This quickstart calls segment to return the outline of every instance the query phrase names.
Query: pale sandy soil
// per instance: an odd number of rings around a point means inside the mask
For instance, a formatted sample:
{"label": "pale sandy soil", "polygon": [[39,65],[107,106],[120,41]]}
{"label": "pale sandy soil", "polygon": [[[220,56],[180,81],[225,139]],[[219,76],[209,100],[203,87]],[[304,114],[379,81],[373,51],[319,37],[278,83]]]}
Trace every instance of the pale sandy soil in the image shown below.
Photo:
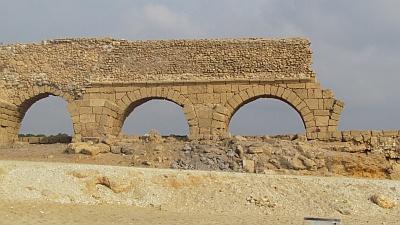
{"label": "pale sandy soil", "polygon": [[88,225],[111,224],[133,224],[148,225],[159,224],[161,225],[174,224],[228,224],[297,224],[301,223],[301,218],[296,218],[298,221],[289,221],[289,218],[281,218],[262,216],[222,214],[214,214],[197,212],[189,213],[179,213],[150,208],[144,208],[132,206],[120,205],[78,205],[28,202],[12,203],[2,202],[0,205],[0,225],[29,225],[36,224],[44,225],[63,224],[74,225],[83,224]]}
{"label": "pale sandy soil", "polygon": [[[7,202],[0,202],[0,225],[52,225],[56,224],[75,225],[101,225],[105,224],[114,225],[126,224],[149,225],[159,224],[160,225],[173,225],[177,224],[198,225],[234,225],[263,224],[286,225],[293,225],[306,224],[301,216],[285,215],[230,214],[224,213],[197,212],[187,213],[180,213],[156,209],[122,205],[78,205],[47,203],[27,202],[12,203]],[[341,224],[386,225],[394,225],[399,224],[397,218],[391,221],[385,217],[366,218],[361,217],[357,218],[343,218]]]}
{"label": "pale sandy soil", "polygon": [[[395,225],[399,223],[400,182],[392,180],[364,179],[329,177],[297,176],[197,171],[170,170],[77,164],[9,161],[0,160],[0,224],[26,225],[41,224],[161,224],[283,224],[303,224],[303,216],[312,216],[338,218],[343,220],[342,224],[361,225]],[[370,201],[370,196],[379,193],[385,194],[398,204],[393,209],[384,209]]]}

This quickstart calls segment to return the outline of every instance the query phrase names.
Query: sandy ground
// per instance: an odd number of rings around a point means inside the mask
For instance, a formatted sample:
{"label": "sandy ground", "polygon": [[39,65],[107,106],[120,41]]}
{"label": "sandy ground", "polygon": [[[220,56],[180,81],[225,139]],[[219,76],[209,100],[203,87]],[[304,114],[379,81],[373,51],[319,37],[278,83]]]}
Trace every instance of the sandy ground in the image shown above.
{"label": "sandy ground", "polygon": [[301,217],[296,223],[292,223],[286,218],[269,218],[266,216],[262,217],[242,216],[225,214],[195,213],[179,213],[168,211],[163,211],[158,209],[121,205],[79,205],[46,203],[24,202],[12,203],[3,201],[0,205],[0,225],[28,225],[37,224],[46,225],[63,224],[74,225],[83,224],[87,225],[110,224],[132,224],[149,225],[158,224],[162,225],[173,224],[239,224],[265,224],[265,222],[273,222],[273,224],[297,224],[301,223]]}
{"label": "sandy ground", "polygon": [[388,196],[398,204],[400,199],[400,182],[393,180],[363,179],[329,177],[255,174],[244,173],[200,171],[190,171],[110,166],[59,163],[7,161],[2,160],[0,166],[0,224],[149,224],[303,224],[303,216],[342,218],[342,224],[398,224],[399,205],[392,209],[384,209],[371,202],[370,198],[373,194],[382,193]]}

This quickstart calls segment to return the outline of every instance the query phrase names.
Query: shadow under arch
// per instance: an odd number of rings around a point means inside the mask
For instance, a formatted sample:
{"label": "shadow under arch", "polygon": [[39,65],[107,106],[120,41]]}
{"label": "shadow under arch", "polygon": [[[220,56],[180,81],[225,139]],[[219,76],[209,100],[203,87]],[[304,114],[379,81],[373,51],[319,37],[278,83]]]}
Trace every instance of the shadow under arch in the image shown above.
{"label": "shadow under arch", "polygon": [[227,132],[229,127],[230,122],[234,115],[240,108],[249,103],[261,98],[274,99],[279,100],[287,104],[295,110],[299,115],[301,119],[306,132],[313,131],[315,130],[315,119],[313,114],[303,99],[299,98],[296,93],[291,90],[287,88],[279,87],[273,87],[278,91],[271,91],[273,86],[267,85],[257,86],[251,87],[240,92],[231,97],[226,103],[225,108],[227,111],[226,118],[225,122],[226,126],[224,130]]}
{"label": "shadow under arch", "polygon": [[[164,103],[175,105],[173,106],[177,107],[180,112],[178,112],[179,114],[182,118],[183,119],[186,126],[184,130],[185,130],[185,132],[177,135],[188,135],[189,133],[189,125],[186,117],[183,110],[183,105],[178,104],[178,103],[171,100],[165,98],[155,97],[147,97],[149,98],[141,99],[131,103],[126,109],[122,118],[123,119],[122,123],[121,132],[124,132],[124,126],[126,125],[128,117],[134,118],[135,116],[136,115],[132,115],[135,111],[136,110],[142,107],[145,107],[145,104],[148,103],[159,101],[165,101],[161,104],[166,104]],[[151,117],[147,119],[151,119],[153,117],[149,116]],[[160,129],[160,133],[162,133]],[[157,103],[160,104],[161,102]]]}
{"label": "shadow under arch", "polygon": [[228,118],[228,127],[232,119],[239,109],[240,109],[246,105],[260,99],[273,99],[278,100],[283,103],[287,103],[286,104],[297,112],[302,121],[304,128],[306,128],[306,125],[304,120],[301,114],[300,109],[299,111],[296,107],[286,100],[282,98],[277,97],[272,95],[258,95],[247,99],[237,106],[233,111]]}
{"label": "shadow under arch", "polygon": [[123,110],[119,114],[119,120],[117,125],[118,133],[122,132],[122,128],[127,118],[136,108],[145,103],[152,100],[165,100],[174,103],[179,106],[180,106],[185,117],[186,121],[188,125],[188,137],[194,135],[193,127],[199,125],[197,120],[195,111],[193,106],[189,99],[180,94],[179,92],[165,89],[162,89],[160,94],[156,95],[157,94],[150,94],[150,92],[146,92],[149,94],[141,94],[141,92],[137,91],[134,93],[127,93],[128,99],[130,99],[130,103],[126,104],[126,103],[122,104],[122,102],[117,103],[118,108]]}
{"label": "shadow under arch", "polygon": [[67,110],[69,114],[72,124],[73,131],[72,132],[72,136],[74,136],[78,125],[73,121],[74,112],[71,111],[70,108],[71,105],[74,104],[74,98],[70,95],[59,90],[51,87],[44,87],[45,90],[41,90],[37,89],[27,95],[20,97],[20,102],[17,103],[18,116],[17,127],[15,135],[17,138],[21,129],[21,125],[24,118],[28,110],[37,102],[50,96],[60,97],[59,98],[67,103]]}
{"label": "shadow under arch", "polygon": [[[305,124],[298,111],[294,110],[294,107],[281,99],[273,98],[269,96],[261,96],[263,95],[251,98],[241,104],[233,113],[229,119],[227,126],[228,131],[233,134],[246,135],[276,135],[294,133],[292,134],[305,132]],[[243,126],[244,123],[248,126]],[[257,110],[255,111],[249,111],[251,110]]]}

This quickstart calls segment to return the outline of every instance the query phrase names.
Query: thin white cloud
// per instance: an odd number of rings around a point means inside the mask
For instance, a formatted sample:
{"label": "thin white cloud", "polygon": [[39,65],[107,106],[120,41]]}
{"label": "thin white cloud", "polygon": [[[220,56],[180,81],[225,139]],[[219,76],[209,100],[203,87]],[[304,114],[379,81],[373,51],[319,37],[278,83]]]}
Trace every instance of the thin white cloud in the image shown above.
{"label": "thin white cloud", "polygon": [[164,5],[158,4],[148,4],[139,9],[135,8],[127,12],[123,17],[123,23],[124,25],[121,32],[127,32],[131,36],[141,38],[155,39],[170,38],[192,38],[201,33],[199,29],[194,25],[193,25],[189,16],[181,12],[176,12]]}

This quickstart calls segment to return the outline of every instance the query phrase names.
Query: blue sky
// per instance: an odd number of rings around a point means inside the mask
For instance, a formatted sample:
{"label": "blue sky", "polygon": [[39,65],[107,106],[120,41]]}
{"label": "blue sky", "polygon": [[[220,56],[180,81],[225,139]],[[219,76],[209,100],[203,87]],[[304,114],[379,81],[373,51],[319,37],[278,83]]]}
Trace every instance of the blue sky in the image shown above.
{"label": "blue sky", "polygon": [[[343,129],[400,129],[399,73],[400,69],[400,13],[400,1],[392,0],[338,0],[334,1],[324,0],[259,0],[241,1],[237,0],[171,1],[139,1],[117,0],[112,1],[94,0],[77,1],[35,0],[16,0],[10,1],[0,0],[0,42],[6,43],[23,42],[34,42],[46,39],[69,37],[113,37],[133,40],[148,39],[223,38],[256,37],[288,37],[299,36],[308,38],[312,41],[313,57],[313,67],[323,87],[332,89],[338,98],[346,103],[340,126]],[[233,122],[238,130],[265,132],[297,131],[302,129],[297,116],[290,108],[280,102],[268,101],[258,101],[241,109],[234,117],[239,120]],[[62,103],[51,112],[49,107],[44,106],[44,112],[37,109],[43,101],[55,101],[51,99],[38,102],[28,113],[22,129],[46,133],[53,129],[68,130],[68,115],[54,119],[58,122],[48,123],[49,115],[57,114],[62,116]],[[167,119],[172,122],[159,129],[177,133],[183,129],[179,117],[180,110],[175,105],[149,102],[142,107],[147,110],[139,121],[157,121],[149,116],[157,115],[156,111],[167,111]],[[129,118],[129,132],[146,126],[149,122],[138,123]],[[262,118],[262,122],[254,122],[254,118]],[[139,117],[139,108],[136,114],[135,118]]]}

